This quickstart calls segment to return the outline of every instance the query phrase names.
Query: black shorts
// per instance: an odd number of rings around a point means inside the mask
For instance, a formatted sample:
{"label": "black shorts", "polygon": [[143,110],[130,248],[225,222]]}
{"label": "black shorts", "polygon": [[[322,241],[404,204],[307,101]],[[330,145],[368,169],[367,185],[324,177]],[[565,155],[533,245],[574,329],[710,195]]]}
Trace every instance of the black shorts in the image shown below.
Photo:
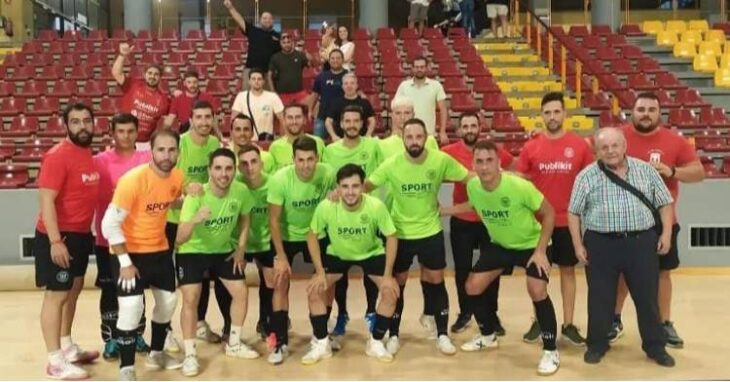
{"label": "black shorts", "polygon": [[547,282],[549,279],[547,274],[540,274],[536,265],[532,264],[526,268],[527,263],[534,252],[534,249],[520,250],[513,250],[507,249],[493,243],[490,243],[480,248],[480,258],[472,269],[472,272],[478,273],[518,266],[526,269],[527,276],[540,279]]}
{"label": "black shorts", "polygon": [[678,250],[678,235],[681,228],[679,224],[674,224],[672,227],[671,247],[669,251],[666,255],[659,255],[659,267],[661,271],[669,270],[673,270],[679,267],[680,264]]}
{"label": "black shorts", "polygon": [[81,277],[85,275],[88,265],[90,255],[93,251],[94,239],[93,235],[89,233],[61,232],[61,236],[68,251],[71,258],[69,269],[62,268],[54,263],[51,258],[51,247],[48,235],[40,232],[36,230],[32,248],[35,264],[35,279],[37,287],[44,287],[48,290],[57,291],[67,291],[71,289],[73,285],[74,278]]}
{"label": "black shorts", "polygon": [[113,286],[117,281],[112,277],[110,259],[109,247],[95,246],[94,248],[94,252],[96,260],[97,270],[97,275],[95,283],[95,286],[101,288],[111,285]]}
{"label": "black shorts", "polygon": [[551,239],[551,246],[548,252],[548,256],[551,262],[560,266],[574,266],[578,264],[578,262],[572,242],[572,237],[568,228],[566,227],[556,227],[553,232]]}
{"label": "black shorts", "polygon": [[262,266],[266,268],[273,268],[274,264],[274,252],[271,248],[270,250],[261,252],[249,252],[245,254],[245,258],[247,262],[256,262],[257,266]]}
{"label": "black shorts", "polygon": [[165,233],[168,243],[169,248],[168,250],[171,255],[175,254],[175,249],[176,245],[175,245],[178,227],[178,224],[176,223],[167,222],[165,228]]}
{"label": "black shorts", "polygon": [[394,273],[396,274],[405,272],[409,270],[413,261],[414,257],[418,256],[418,260],[422,267],[431,270],[441,270],[446,268],[445,243],[443,231],[429,237],[418,239],[398,239],[397,255],[394,266]]}
{"label": "black shorts", "polygon": [[215,254],[176,254],[176,266],[177,278],[180,285],[201,283],[206,278],[218,278],[226,280],[242,280],[246,278],[243,273],[233,273],[233,259],[227,260],[231,255],[231,253]]}
{"label": "black shorts", "polygon": [[[129,292],[123,291],[121,286],[117,285],[117,296],[120,297],[142,295],[144,290],[151,287],[171,292],[175,292],[176,287],[175,270],[172,257],[169,250],[151,253],[139,254],[129,253],[133,265],[137,268],[139,275],[135,285],[135,289]],[[113,279],[118,281],[120,272],[120,264],[117,256],[111,256],[111,268]]]}
{"label": "black shorts", "polygon": [[[304,241],[283,241],[283,247],[290,265],[293,264],[294,257],[298,254],[301,253],[303,257],[303,261],[308,264],[311,264],[311,258],[309,250],[307,244],[306,240]],[[319,239],[320,251],[323,255],[324,254],[329,243],[328,237],[323,237],[325,238]]]}
{"label": "black shorts", "polygon": [[385,270],[385,256],[384,254],[372,256],[366,259],[354,261],[348,261],[332,255],[324,254],[322,259],[324,268],[327,274],[338,274],[347,275],[351,267],[356,266],[360,266],[366,276],[374,276],[383,277]]}

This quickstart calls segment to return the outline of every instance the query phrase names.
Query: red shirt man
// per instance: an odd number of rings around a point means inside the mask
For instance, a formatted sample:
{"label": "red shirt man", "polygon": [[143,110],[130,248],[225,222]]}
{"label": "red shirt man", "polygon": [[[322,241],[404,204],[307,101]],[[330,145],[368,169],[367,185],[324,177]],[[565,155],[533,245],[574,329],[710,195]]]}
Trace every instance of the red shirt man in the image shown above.
{"label": "red shirt man", "polygon": [[206,101],[214,107],[213,113],[217,113],[221,106],[219,100],[212,95],[199,89],[199,75],[193,68],[185,73],[184,82],[185,89],[171,99],[169,114],[174,116],[180,121],[180,133],[186,132],[189,128],[189,121],[192,115],[193,104],[199,100]]}

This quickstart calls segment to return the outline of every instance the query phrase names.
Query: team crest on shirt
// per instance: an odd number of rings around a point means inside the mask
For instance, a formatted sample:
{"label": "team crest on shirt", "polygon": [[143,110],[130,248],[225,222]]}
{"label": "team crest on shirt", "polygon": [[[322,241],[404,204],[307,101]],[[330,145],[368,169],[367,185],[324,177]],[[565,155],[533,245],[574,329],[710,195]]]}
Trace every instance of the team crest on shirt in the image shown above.
{"label": "team crest on shirt", "polygon": [[238,207],[236,202],[232,202],[229,207],[229,208],[231,212],[235,212],[236,211]]}
{"label": "team crest on shirt", "polygon": [[649,151],[649,163],[660,163],[661,161],[662,156],[662,152],[659,150],[654,149]]}
{"label": "team crest on shirt", "polygon": [[363,224],[368,224],[370,221],[370,217],[366,214],[362,214],[360,217],[360,222]]}
{"label": "team crest on shirt", "polygon": [[502,199],[501,197],[500,204],[503,206],[501,207],[507,208],[510,206],[511,202],[509,197],[503,197]]}
{"label": "team crest on shirt", "polygon": [[61,283],[65,283],[69,281],[70,276],[68,271],[62,270],[56,274],[56,280]]}
{"label": "team crest on shirt", "polygon": [[433,170],[427,170],[425,174],[425,175],[427,179],[432,181],[433,180],[436,178],[436,172]]}
{"label": "team crest on shirt", "polygon": [[564,156],[567,158],[573,158],[575,154],[575,152],[573,148],[571,147],[566,147],[564,150]]}
{"label": "team crest on shirt", "polygon": [[81,175],[81,179],[83,184],[94,184],[98,183],[100,177],[98,172],[93,172],[91,173],[82,173]]}

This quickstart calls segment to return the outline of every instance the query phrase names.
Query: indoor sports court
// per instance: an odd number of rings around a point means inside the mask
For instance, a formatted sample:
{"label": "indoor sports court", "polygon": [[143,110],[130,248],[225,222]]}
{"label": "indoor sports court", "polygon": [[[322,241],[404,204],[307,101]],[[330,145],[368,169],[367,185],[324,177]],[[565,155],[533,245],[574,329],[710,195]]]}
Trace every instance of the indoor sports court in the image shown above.
{"label": "indoor sports court", "polygon": [[[11,380],[185,380],[506,380],[638,380],[730,379],[729,346],[721,334],[730,315],[730,204],[727,200],[730,171],[730,25],[726,1],[665,0],[6,0],[0,3],[0,318],[0,340],[9,350],[0,355],[0,378]],[[369,217],[359,206],[373,198],[387,211]],[[336,265],[355,268],[343,288]],[[246,284],[246,310],[231,305]],[[327,202],[341,209],[335,215],[318,212]],[[419,260],[402,271],[403,252]],[[344,172],[347,163],[359,165],[363,171]],[[244,280],[235,276],[237,265],[245,265]],[[538,277],[543,259],[550,272]],[[506,180],[522,186],[504,191]],[[318,313],[320,296],[328,312]],[[220,270],[233,264],[233,276]],[[312,153],[309,165],[301,152]]]}

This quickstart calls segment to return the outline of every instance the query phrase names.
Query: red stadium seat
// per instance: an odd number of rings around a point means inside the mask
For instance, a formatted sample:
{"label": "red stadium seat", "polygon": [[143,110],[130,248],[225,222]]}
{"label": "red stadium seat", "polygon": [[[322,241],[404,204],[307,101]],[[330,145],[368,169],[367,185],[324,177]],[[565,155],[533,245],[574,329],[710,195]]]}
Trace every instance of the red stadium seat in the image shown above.
{"label": "red stadium seat", "polygon": [[159,35],[158,40],[161,41],[176,41],[180,40],[180,36],[177,30],[175,29],[167,29],[169,30],[165,30]]}
{"label": "red stadium seat", "polygon": [[72,30],[66,30],[65,32],[64,30],[61,40],[66,41],[78,41],[82,39],[82,36],[80,31]]}
{"label": "red stadium seat", "polygon": [[12,82],[6,82],[2,80],[0,80],[0,97],[2,98],[9,97],[15,94],[16,92],[16,87],[14,83]]}
{"label": "red stadium seat", "polygon": [[229,41],[229,45],[227,50],[230,52],[245,53],[248,51],[248,44],[246,41],[240,40]]}
{"label": "red stadium seat", "polygon": [[138,41],[149,42],[157,39],[157,33],[153,31],[143,29],[138,32],[135,39]]}
{"label": "red stadium seat", "polygon": [[105,96],[108,92],[108,87],[106,81],[89,80],[85,82],[84,88],[80,89],[79,94],[82,94],[87,97],[94,97],[99,98]]}
{"label": "red stadium seat", "polygon": [[14,142],[13,144],[11,140],[9,143],[3,142],[0,139],[0,161],[5,161],[13,156],[15,152],[15,147]]}
{"label": "red stadium seat", "polygon": [[399,86],[402,81],[402,77],[390,77],[385,79],[383,91],[389,96],[394,96]]}
{"label": "red stadium seat", "polygon": [[53,138],[64,138],[67,134],[67,130],[64,124],[61,116],[55,115],[49,118],[46,125],[45,129],[38,131],[37,135],[40,137]]}
{"label": "red stadium seat", "polygon": [[641,29],[639,25],[635,24],[624,24],[621,28],[620,32],[622,35],[629,36],[643,36],[645,35],[643,31]]}
{"label": "red stadium seat", "polygon": [[226,80],[233,80],[236,76],[236,69],[235,65],[227,64],[220,64],[216,66],[216,67],[213,73],[210,77],[211,79]]}
{"label": "red stadium seat", "polygon": [[367,99],[370,103],[372,107],[375,114],[380,114],[383,110],[383,106],[382,101],[379,94],[369,94],[368,96],[367,94]]}
{"label": "red stadium seat", "polygon": [[228,80],[222,80],[210,79],[207,84],[206,91],[212,95],[218,97],[225,97],[231,93],[228,84]]}
{"label": "red stadium seat", "polygon": [[354,30],[353,33],[352,39],[356,41],[361,40],[368,40],[372,39],[372,36],[370,32],[367,28],[363,28],[361,27]]}
{"label": "red stadium seat", "polygon": [[608,46],[601,46],[596,51],[595,57],[599,60],[603,61],[607,61],[616,60],[621,58],[616,52],[615,48]]}
{"label": "red stadium seat", "polygon": [[672,90],[685,89],[688,87],[680,82],[678,78],[673,74],[669,72],[660,72],[656,74],[655,78],[655,82],[660,88],[667,90]]}
{"label": "red stadium seat", "polygon": [[205,33],[203,30],[199,30],[195,29],[197,30],[189,30],[186,35],[185,39],[191,41],[204,41],[206,38]]}
{"label": "red stadium seat", "polygon": [[150,52],[142,54],[141,58],[139,62],[140,64],[145,66],[151,64],[161,64],[163,61],[162,54],[158,53],[148,53]]}
{"label": "red stadium seat", "polygon": [[[659,100],[659,102],[662,108],[668,108],[672,109],[681,107],[683,104],[670,95],[668,91],[664,90],[659,90],[654,92]],[[686,106],[688,105],[683,105]]]}
{"label": "red stadium seat", "polygon": [[36,76],[36,79],[41,80],[49,80],[54,81],[64,77],[65,75],[64,71],[64,67],[58,64],[46,66],[42,69],[41,73]]}
{"label": "red stadium seat", "polygon": [[381,88],[378,82],[378,78],[358,78],[358,86],[359,90],[368,95],[375,94],[379,94],[381,89]]}
{"label": "red stadium seat", "polygon": [[154,53],[165,54],[171,52],[170,42],[166,41],[153,41],[148,49],[149,54],[150,53]]}
{"label": "red stadium seat", "polygon": [[624,36],[620,35],[608,35],[606,40],[607,44],[608,45],[614,47],[621,47],[625,46],[629,44]]}
{"label": "red stadium seat", "polygon": [[212,30],[208,38],[209,42],[210,40],[217,41],[224,41],[228,40],[228,38],[226,30],[220,29],[216,29],[218,30]]}
{"label": "red stadium seat", "polygon": [[452,77],[456,76],[461,77],[463,75],[458,66],[455,62],[444,62],[440,64],[439,63],[438,74],[441,77]]}
{"label": "red stadium seat", "polygon": [[129,44],[133,46],[135,55],[136,54],[142,54],[146,52],[147,50],[147,42],[138,40],[134,40]]}
{"label": "red stadium seat", "polygon": [[222,51],[223,50],[221,41],[209,40],[203,44],[203,45],[201,49],[199,49],[199,52],[206,53],[217,53]]}
{"label": "red stadium seat", "polygon": [[376,34],[376,39],[379,40],[395,40],[396,38],[395,32],[392,28],[382,27],[377,29]]}
{"label": "red stadium seat", "polygon": [[483,96],[482,105],[482,109],[489,111],[511,111],[512,109],[507,100],[504,94],[500,93],[485,93]]}
{"label": "red stadium seat", "polygon": [[53,145],[53,140],[46,138],[40,139],[31,139],[20,145],[20,152],[14,156],[13,160],[19,162],[40,162],[43,156]]}
{"label": "red stadium seat", "polygon": [[658,62],[652,58],[648,57],[638,59],[637,70],[639,72],[648,73],[652,73],[663,72],[664,70]]}
{"label": "red stadium seat", "polygon": [[169,54],[168,59],[165,64],[179,66],[187,65],[188,63],[187,53],[173,52]]}
{"label": "red stadium seat", "polygon": [[111,98],[106,96],[101,99],[99,108],[96,110],[95,115],[98,116],[112,116],[120,111],[118,98]]}
{"label": "red stadium seat", "polygon": [[475,80],[479,77],[490,77],[491,74],[484,64],[483,62],[468,62],[466,65],[466,73],[467,77],[474,78]]}
{"label": "red stadium seat", "polygon": [[629,74],[637,72],[633,67],[633,66],[630,60],[622,59],[617,59],[610,62],[610,71],[615,74]]}
{"label": "red stadium seat", "polygon": [[401,65],[399,61],[395,60],[396,61],[391,61],[387,63],[383,61],[382,74],[383,77],[396,77],[401,78],[407,76]]}
{"label": "red stadium seat", "polygon": [[470,91],[466,84],[463,77],[445,77],[442,84],[446,93],[450,94],[459,93],[469,93]]}
{"label": "red stadium seat", "polygon": [[35,78],[36,74],[35,67],[23,66],[21,67],[16,67],[13,73],[10,77],[11,80],[16,81],[26,81]]}
{"label": "red stadium seat", "polygon": [[477,102],[470,93],[465,92],[463,93],[457,93],[453,94],[450,103],[450,109],[458,113],[471,112],[475,112],[479,111],[480,107]]}
{"label": "red stadium seat", "polygon": [[57,63],[66,67],[73,67],[80,63],[80,57],[78,57],[71,53],[67,53],[69,54],[64,54],[60,56],[57,62]]}
{"label": "red stadium seat", "polygon": [[24,165],[14,164],[10,165],[4,164],[0,166],[0,188],[5,189],[23,188],[29,181],[29,176],[28,167]]}
{"label": "red stadium seat", "polygon": [[0,132],[0,135],[4,137],[29,137],[36,133],[38,129],[38,119],[33,116],[24,116],[16,115],[12,120],[8,130],[4,130]]}
{"label": "red stadium seat", "polygon": [[211,53],[200,52],[198,53],[197,53],[194,60],[194,64],[197,65],[201,65],[212,66],[215,64],[216,60],[215,55]]}
{"label": "red stadium seat", "polygon": [[483,94],[490,93],[501,93],[501,90],[497,84],[492,77],[475,77],[472,90],[477,93]]}
{"label": "red stadium seat", "polygon": [[596,49],[604,45],[601,36],[593,35],[595,36],[587,36],[583,38],[581,42],[581,46],[586,49]]}
{"label": "red stadium seat", "polygon": [[43,82],[37,82],[34,80],[27,80],[24,84],[19,91],[16,92],[16,96],[20,97],[33,98],[38,97],[42,94],[48,93],[47,85]]}
{"label": "red stadium seat", "polygon": [[594,110],[607,110],[611,108],[611,104],[609,99],[607,95],[602,92],[597,93],[599,94],[591,93],[584,93],[583,100],[583,107],[585,107]]}
{"label": "red stadium seat", "polygon": [[509,110],[505,112],[495,112],[493,116],[492,127],[495,131],[502,132],[515,132],[524,130],[515,114]]}
{"label": "red stadium seat", "polygon": [[358,78],[373,78],[377,77],[377,73],[374,66],[371,64],[358,64],[355,69],[355,73]]}
{"label": "red stadium seat", "polygon": [[[185,40],[179,42],[177,47],[173,49],[174,51],[184,53],[189,53],[187,54],[193,53],[196,51],[196,47],[194,42]],[[163,41],[165,40],[160,40]]]}
{"label": "red stadium seat", "polygon": [[626,122],[619,116],[614,115],[610,110],[605,110],[600,113],[599,118],[599,128],[610,127],[616,127],[620,126]]}
{"label": "red stadium seat", "polygon": [[25,65],[25,64],[24,60],[21,60],[21,58],[20,54],[16,53],[7,53],[2,63],[3,68],[4,67],[17,67]]}
{"label": "red stadium seat", "polygon": [[638,59],[644,56],[643,52],[640,47],[639,47],[635,45],[626,45],[621,47],[621,53],[625,59]]}
{"label": "red stadium seat", "polygon": [[681,129],[693,128],[697,128],[702,127],[699,123],[698,119],[696,118],[691,110],[682,108],[677,109],[673,109],[669,110],[668,123],[671,125]]}
{"label": "red stadium seat", "polygon": [[134,33],[127,30],[117,29],[113,31],[112,36],[110,39],[118,42],[121,41],[127,41],[131,40],[135,38]]}
{"label": "red stadium seat", "polygon": [[16,116],[20,114],[25,112],[27,108],[27,104],[25,98],[20,98],[9,97],[5,98],[0,98],[0,116]]}
{"label": "red stadium seat", "polygon": [[594,35],[604,36],[605,35],[611,35],[612,33],[611,29],[609,25],[598,24],[596,25],[591,25],[591,34]]}
{"label": "red stadium seat", "polygon": [[590,33],[587,26],[585,25],[574,25],[570,27],[569,31],[569,35],[575,38],[576,37],[583,37],[590,36]]}
{"label": "red stadium seat", "polygon": [[423,33],[423,38],[430,40],[437,39],[444,39],[444,37],[442,33],[440,28],[437,28],[433,27],[431,28],[424,28]]}
{"label": "red stadium seat", "polygon": [[23,43],[23,45],[21,51],[22,54],[27,55],[38,54],[44,52],[43,46],[42,46],[41,42],[36,40],[37,41],[30,41]]}
{"label": "red stadium seat", "polygon": [[[93,69],[89,66],[81,64],[83,65],[74,66],[71,72],[67,77],[67,79],[74,80],[86,80],[94,77]],[[103,72],[105,67],[102,67],[102,72]],[[110,67],[105,68],[110,71]]]}
{"label": "red stadium seat", "polygon": [[121,42],[112,40],[106,40],[101,43],[95,50],[99,53],[115,54],[118,53],[119,43]]}
{"label": "red stadium seat", "polygon": [[[694,89],[677,89],[675,98],[677,103],[685,107],[696,108],[710,107],[711,105],[703,100],[698,90]],[[663,102],[661,106],[664,106]]]}
{"label": "red stadium seat", "polygon": [[634,74],[629,74],[627,78],[627,87],[630,88],[641,91],[652,91],[657,89],[658,87],[654,82],[650,80],[648,76],[642,73],[636,73]]}
{"label": "red stadium seat", "polygon": [[229,64],[238,65],[241,61],[241,54],[233,52],[225,51],[222,53],[222,57],[219,63],[222,64]]}
{"label": "red stadium seat", "polygon": [[55,97],[44,97],[36,98],[32,110],[26,110],[27,115],[34,115],[38,116],[51,114],[59,112],[60,106],[59,99]]}
{"label": "red stadium seat", "polygon": [[305,35],[304,37],[305,41],[310,40],[322,41],[321,40],[321,36],[322,38],[321,31],[318,29],[310,29],[305,31]]}
{"label": "red stadium seat", "polygon": [[725,109],[721,108],[714,108],[706,107],[701,109],[700,110],[699,119],[700,123],[706,126],[713,128],[723,128],[730,127],[730,122],[727,117]]}
{"label": "red stadium seat", "polygon": [[105,29],[92,29],[94,30],[90,30],[88,35],[86,38],[87,41],[103,41],[107,39],[108,37],[108,31]]}
{"label": "red stadium seat", "polygon": [[49,42],[58,39],[58,33],[54,30],[40,30],[38,33],[37,39],[42,42]]}

